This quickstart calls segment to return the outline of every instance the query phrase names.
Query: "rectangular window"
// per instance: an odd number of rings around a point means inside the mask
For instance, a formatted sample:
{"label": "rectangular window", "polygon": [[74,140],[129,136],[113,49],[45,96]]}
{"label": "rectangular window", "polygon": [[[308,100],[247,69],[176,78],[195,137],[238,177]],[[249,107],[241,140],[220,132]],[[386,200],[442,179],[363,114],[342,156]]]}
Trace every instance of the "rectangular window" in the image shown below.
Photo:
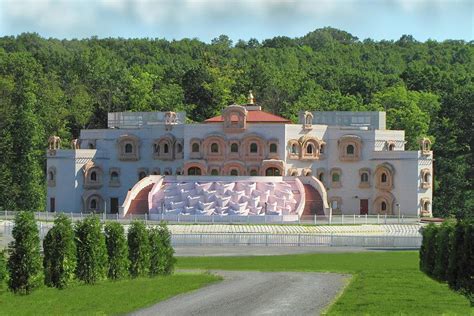
{"label": "rectangular window", "polygon": [[118,213],[119,209],[119,202],[117,197],[114,197],[110,198],[110,213],[114,214]]}
{"label": "rectangular window", "polygon": [[53,198],[50,198],[50,212],[55,212],[55,198],[51,197]]}

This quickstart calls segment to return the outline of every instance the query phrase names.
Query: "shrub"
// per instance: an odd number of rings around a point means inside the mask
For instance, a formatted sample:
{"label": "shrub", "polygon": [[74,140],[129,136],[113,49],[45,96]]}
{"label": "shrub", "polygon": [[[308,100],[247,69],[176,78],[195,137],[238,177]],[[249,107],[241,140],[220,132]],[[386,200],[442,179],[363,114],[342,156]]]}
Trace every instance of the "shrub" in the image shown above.
{"label": "shrub", "polygon": [[144,224],[138,221],[131,222],[128,232],[128,242],[129,254],[130,266],[129,270],[132,277],[144,276],[148,274],[150,265],[150,249],[147,230]]}
{"label": "shrub", "polygon": [[9,287],[14,293],[27,294],[42,283],[40,249],[40,240],[37,226],[35,221],[33,212],[19,212],[15,218],[15,225],[12,232],[14,240],[9,244],[8,248],[9,256],[7,264],[9,275]]}
{"label": "shrub", "polygon": [[423,235],[422,244],[420,250],[420,269],[428,275],[432,275],[434,269],[436,250],[436,245],[435,241],[438,228],[432,223],[423,229]]}
{"label": "shrub", "polygon": [[128,276],[128,271],[130,263],[128,256],[128,251],[127,240],[125,236],[125,232],[123,227],[120,223],[114,222],[110,222],[105,225],[105,237],[107,249],[108,257],[108,277],[111,279],[116,280],[124,278]]}
{"label": "shrub", "polygon": [[[464,222],[463,229],[464,238],[463,239],[462,252],[460,257],[460,261],[458,265],[458,272],[457,285],[461,290],[463,292],[469,294],[474,294],[474,224],[472,223]],[[472,302],[472,295],[471,300]]]}
{"label": "shrub", "polygon": [[4,285],[8,278],[7,264],[6,253],[5,255],[5,250],[1,250],[3,251],[0,251],[0,289],[1,291],[4,287]]}
{"label": "shrub", "polygon": [[161,222],[160,225],[160,231],[159,229],[161,243],[160,266],[163,268],[160,270],[160,274],[165,274],[165,275],[173,273],[175,262],[176,264],[176,259],[174,256],[174,250],[171,244],[171,234],[165,222]]}
{"label": "shrub", "polygon": [[438,279],[443,281],[447,280],[447,273],[449,262],[450,250],[451,252],[450,241],[451,236],[453,233],[454,227],[451,223],[445,222],[439,227],[435,242],[436,244],[435,264],[434,265],[433,275]]}
{"label": "shrub", "polygon": [[464,240],[464,226],[463,222],[458,222],[455,227],[452,235],[450,241],[450,245],[451,249],[450,254],[447,275],[447,280],[450,287],[457,290],[459,289],[458,281],[459,275],[459,269],[461,260],[462,260]]}
{"label": "shrub", "polygon": [[43,241],[43,249],[44,251],[43,264],[45,280],[45,284],[50,287],[63,288],[67,287],[68,283],[73,279],[76,266],[76,252],[74,231],[70,220],[65,214],[59,214],[55,219],[53,227],[48,232]]}
{"label": "shrub", "polygon": [[77,259],[76,275],[78,279],[88,284],[92,284],[106,277],[107,269],[107,251],[105,243],[105,238],[102,232],[102,226],[97,216],[89,216],[77,224],[75,229],[76,237]]}

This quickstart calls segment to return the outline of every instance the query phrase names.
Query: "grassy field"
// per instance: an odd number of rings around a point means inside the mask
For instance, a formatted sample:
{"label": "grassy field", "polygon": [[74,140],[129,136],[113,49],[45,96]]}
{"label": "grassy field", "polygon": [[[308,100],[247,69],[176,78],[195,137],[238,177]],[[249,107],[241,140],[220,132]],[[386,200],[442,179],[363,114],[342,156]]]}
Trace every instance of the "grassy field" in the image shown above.
{"label": "grassy field", "polygon": [[178,268],[195,269],[252,270],[265,271],[304,271],[349,273],[353,275],[352,280],[342,295],[328,310],[328,315],[394,315],[474,315],[474,309],[470,308],[469,302],[465,297],[450,290],[446,284],[442,284],[431,279],[418,270],[418,252],[380,252],[329,254],[311,254],[284,256],[236,257],[196,257],[178,258]]}
{"label": "grassy field", "polygon": [[153,304],[178,294],[194,290],[220,279],[216,276],[205,274],[175,274],[167,277],[143,278],[113,282],[114,281],[104,281],[95,285],[76,284],[64,290],[43,287],[26,296],[20,296],[4,291],[0,293],[0,315],[113,315],[127,313]]}

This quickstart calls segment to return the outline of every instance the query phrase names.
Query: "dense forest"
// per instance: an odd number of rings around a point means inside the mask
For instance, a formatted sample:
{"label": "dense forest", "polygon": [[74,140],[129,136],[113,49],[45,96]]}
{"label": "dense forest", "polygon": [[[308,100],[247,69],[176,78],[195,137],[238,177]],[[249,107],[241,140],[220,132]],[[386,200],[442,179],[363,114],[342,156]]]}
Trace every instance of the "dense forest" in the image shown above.
{"label": "dense forest", "polygon": [[277,37],[260,42],[254,39],[234,43],[223,34],[208,44],[195,39],[169,40],[161,39],[123,39],[119,38],[70,40],[46,39],[32,33],[0,38],[0,208],[11,210],[26,209],[43,210],[45,202],[45,152],[48,135],[59,135],[65,144],[78,135],[81,128],[102,128],[106,126],[107,111],[147,111],[178,110],[187,112],[189,120],[199,121],[218,114],[227,104],[245,102],[248,89],[253,89],[258,103],[266,110],[296,120],[299,110],[386,110],[388,128],[406,130],[407,149],[418,149],[418,138],[425,136],[432,138],[435,155],[433,212],[437,216],[471,216],[474,205],[472,156],[474,97],[474,43],[456,40],[418,42],[408,34],[395,41],[361,40],[345,31],[324,27],[299,38]]}

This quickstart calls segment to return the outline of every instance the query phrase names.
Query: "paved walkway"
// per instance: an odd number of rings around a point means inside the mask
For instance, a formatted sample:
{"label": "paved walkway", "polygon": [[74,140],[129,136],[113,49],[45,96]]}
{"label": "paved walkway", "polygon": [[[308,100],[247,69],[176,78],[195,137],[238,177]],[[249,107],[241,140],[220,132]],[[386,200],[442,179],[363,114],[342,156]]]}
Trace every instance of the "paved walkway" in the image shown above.
{"label": "paved walkway", "polygon": [[187,294],[183,294],[134,313],[132,315],[244,315],[318,315],[334,298],[343,288],[349,278],[348,275],[321,273],[277,272],[229,271],[211,271],[224,277],[223,281]]}
{"label": "paved walkway", "polygon": [[180,256],[199,257],[204,256],[208,257],[221,256],[260,256],[283,255],[301,254],[310,253],[346,253],[376,251],[417,250],[416,248],[375,248],[353,247],[340,247],[318,246],[307,246],[303,247],[287,246],[261,246],[257,245],[251,246],[244,245],[228,246],[211,245],[209,246],[175,246],[175,255],[179,257]]}

